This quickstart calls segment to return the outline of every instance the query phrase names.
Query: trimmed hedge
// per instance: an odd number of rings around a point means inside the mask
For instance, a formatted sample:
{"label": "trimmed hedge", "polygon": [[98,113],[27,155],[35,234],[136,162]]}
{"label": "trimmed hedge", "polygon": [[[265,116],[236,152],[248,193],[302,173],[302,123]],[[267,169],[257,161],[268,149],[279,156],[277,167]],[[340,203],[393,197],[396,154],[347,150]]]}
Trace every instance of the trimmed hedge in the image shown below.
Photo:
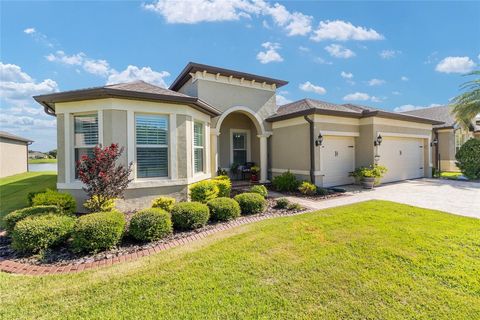
{"label": "trimmed hedge", "polygon": [[471,138],[462,145],[459,150],[455,155],[457,167],[460,169],[463,175],[470,179],[475,179],[480,178],[480,140]]}
{"label": "trimmed hedge", "polygon": [[267,188],[263,185],[254,185],[256,186],[252,186],[250,190],[251,193],[257,193],[261,195],[265,198],[268,196],[268,192]]}
{"label": "trimmed hedge", "polygon": [[278,198],[276,201],[276,205],[275,207],[279,209],[287,209],[289,207],[290,203],[288,199],[286,198]]}
{"label": "trimmed hedge", "polygon": [[211,200],[217,198],[219,194],[219,188],[217,185],[216,181],[210,180],[204,180],[193,184],[190,187],[190,195],[191,201],[197,202],[206,203]]}
{"label": "trimmed hedge", "polygon": [[56,206],[52,205],[46,206],[37,206],[20,209],[13,211],[8,214],[3,218],[5,229],[10,235],[13,232],[15,225],[20,221],[28,217],[40,214],[51,213],[56,214],[60,213],[60,209]]}
{"label": "trimmed hedge", "polygon": [[75,213],[76,209],[76,202],[73,196],[67,193],[61,193],[56,191],[50,190],[45,191],[47,192],[39,193],[33,196],[32,201],[32,206],[51,205],[55,205],[59,207],[62,212],[69,214]]}
{"label": "trimmed hedge", "polygon": [[164,196],[160,196],[152,201],[152,208],[159,208],[164,210],[168,212],[171,212],[176,202],[176,199],[171,197]]}
{"label": "trimmed hedge", "polygon": [[300,183],[297,179],[294,174],[293,174],[289,171],[287,171],[278,176],[274,177],[272,183],[275,189],[279,191],[287,191],[292,192],[296,191],[300,184]]}
{"label": "trimmed hedge", "polygon": [[218,176],[212,179],[216,184],[219,190],[218,197],[230,197],[231,190],[232,186],[230,178],[228,176],[222,175],[223,176]]}
{"label": "trimmed hedge", "polygon": [[241,209],[238,203],[234,200],[230,198],[225,197],[222,197],[211,200],[207,204],[210,210],[210,219],[213,221],[226,221],[234,219],[240,216],[241,212]]}
{"label": "trimmed hedge", "polygon": [[116,211],[112,211],[110,212],[101,212],[88,214],[83,216],[78,219],[72,234],[73,241],[72,243],[74,251],[81,252],[97,252],[115,247],[120,241],[124,232],[126,221],[123,213]]}
{"label": "trimmed hedge", "polygon": [[260,194],[256,193],[244,193],[238,195],[234,198],[240,205],[242,215],[247,215],[259,213],[263,212],[266,208],[267,202]]}
{"label": "trimmed hedge", "polygon": [[153,241],[161,239],[172,233],[172,224],[170,214],[166,211],[160,208],[149,208],[136,212],[131,219],[129,229],[129,234],[134,238],[140,241]]}
{"label": "trimmed hedge", "polygon": [[191,230],[199,228],[205,226],[208,221],[210,216],[209,209],[207,205],[199,202],[180,202],[175,205],[172,211],[171,216],[174,229],[179,230]]}
{"label": "trimmed hedge", "polygon": [[53,214],[47,214],[43,215],[27,217],[17,223],[12,233],[12,246],[17,250],[28,253],[40,253],[47,249],[52,247],[68,239],[73,229],[75,223],[75,219],[69,216]]}

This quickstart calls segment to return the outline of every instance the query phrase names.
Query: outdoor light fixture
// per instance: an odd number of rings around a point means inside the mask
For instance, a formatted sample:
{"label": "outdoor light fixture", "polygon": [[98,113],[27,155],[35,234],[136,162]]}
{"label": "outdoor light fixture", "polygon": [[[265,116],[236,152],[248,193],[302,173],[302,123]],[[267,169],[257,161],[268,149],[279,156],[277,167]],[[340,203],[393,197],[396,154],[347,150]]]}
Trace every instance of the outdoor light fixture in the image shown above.
{"label": "outdoor light fixture", "polygon": [[380,146],[382,142],[383,139],[381,135],[379,134],[374,142],[374,146]]}
{"label": "outdoor light fixture", "polygon": [[323,137],[320,131],[319,134],[316,140],[315,141],[315,146],[321,146],[323,141]]}
{"label": "outdoor light fixture", "polygon": [[431,146],[436,146],[438,144],[438,140],[439,139],[435,138],[431,141],[430,146],[433,147]]}

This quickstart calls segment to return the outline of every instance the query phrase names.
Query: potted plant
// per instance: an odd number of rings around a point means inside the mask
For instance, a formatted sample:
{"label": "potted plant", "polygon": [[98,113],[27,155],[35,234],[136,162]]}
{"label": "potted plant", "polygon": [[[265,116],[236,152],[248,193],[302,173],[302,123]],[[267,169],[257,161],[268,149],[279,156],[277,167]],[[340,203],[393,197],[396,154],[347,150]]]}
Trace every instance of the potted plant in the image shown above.
{"label": "potted plant", "polygon": [[377,165],[370,165],[372,166],[359,168],[359,173],[361,177],[361,182],[362,186],[366,189],[373,189],[374,186],[380,184],[380,180],[386,172],[387,171],[386,167]]}
{"label": "potted plant", "polygon": [[384,166],[378,165],[374,165],[373,168],[375,178],[375,182],[374,185],[377,186],[381,184],[381,179],[385,174],[387,172],[387,168]]}
{"label": "potted plant", "polygon": [[250,170],[251,174],[251,181],[253,182],[257,182],[259,181],[259,177],[258,175],[260,171],[260,168],[257,166],[252,166]]}

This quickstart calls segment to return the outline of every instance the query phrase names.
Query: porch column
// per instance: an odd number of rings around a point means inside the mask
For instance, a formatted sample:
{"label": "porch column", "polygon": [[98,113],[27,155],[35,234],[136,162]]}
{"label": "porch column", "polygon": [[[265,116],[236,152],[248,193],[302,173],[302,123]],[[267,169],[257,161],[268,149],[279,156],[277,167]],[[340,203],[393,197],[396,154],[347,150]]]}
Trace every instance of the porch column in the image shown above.
{"label": "porch column", "polygon": [[220,133],[217,129],[211,128],[210,131],[210,157],[211,173],[212,177],[216,176],[217,171],[218,167],[218,137]]}
{"label": "porch column", "polygon": [[260,140],[260,183],[264,183],[268,182],[267,178],[268,170],[268,166],[267,161],[268,163],[267,150],[267,138],[272,134],[270,133],[265,133],[257,136]]}

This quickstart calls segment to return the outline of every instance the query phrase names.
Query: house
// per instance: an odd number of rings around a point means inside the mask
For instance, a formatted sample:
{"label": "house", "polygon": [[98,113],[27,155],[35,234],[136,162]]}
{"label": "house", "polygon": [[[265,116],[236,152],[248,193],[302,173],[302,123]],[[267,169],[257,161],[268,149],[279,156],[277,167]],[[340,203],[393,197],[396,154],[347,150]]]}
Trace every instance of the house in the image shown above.
{"label": "house", "polygon": [[28,171],[28,147],[33,141],[28,139],[17,136],[4,131],[0,131],[0,178],[26,172]]}
{"label": "house", "polygon": [[48,159],[48,154],[39,151],[35,151],[29,150],[28,157],[30,159]]}
{"label": "house", "polygon": [[455,154],[465,142],[471,138],[476,138],[480,139],[480,119],[467,130],[462,129],[456,122],[454,115],[451,114],[452,107],[447,105],[448,106],[441,106],[426,108],[404,112],[402,113],[442,121],[442,124],[438,124],[433,126],[432,140],[436,142],[434,147],[432,149],[432,154],[434,166],[438,171],[460,171],[455,164]]}
{"label": "house", "polygon": [[[339,185],[352,182],[348,175],[356,166],[372,164],[376,161],[390,168],[386,181],[392,181],[427,176],[431,173],[430,144],[432,126],[441,122],[411,115],[393,113],[361,106],[332,104],[311,100],[303,100],[276,108],[276,90],[285,85],[287,81],[196,63],[188,63],[167,90],[141,81],[35,96],[35,100],[44,106],[46,113],[57,116],[58,174],[57,188],[73,194],[82,203],[85,199],[81,184],[76,178],[75,163],[83,154],[89,154],[94,146],[117,143],[126,150],[121,159],[122,164],[133,163],[132,182],[126,192],[126,200],[120,204],[126,208],[149,206],[152,198],[162,194],[186,198],[189,184],[215,176],[218,168],[229,169],[232,163],[253,162],[260,167],[260,182],[266,182],[273,176],[289,169],[303,179],[313,179],[318,186]],[[320,146],[314,147],[314,141],[320,134],[323,140]]]}

